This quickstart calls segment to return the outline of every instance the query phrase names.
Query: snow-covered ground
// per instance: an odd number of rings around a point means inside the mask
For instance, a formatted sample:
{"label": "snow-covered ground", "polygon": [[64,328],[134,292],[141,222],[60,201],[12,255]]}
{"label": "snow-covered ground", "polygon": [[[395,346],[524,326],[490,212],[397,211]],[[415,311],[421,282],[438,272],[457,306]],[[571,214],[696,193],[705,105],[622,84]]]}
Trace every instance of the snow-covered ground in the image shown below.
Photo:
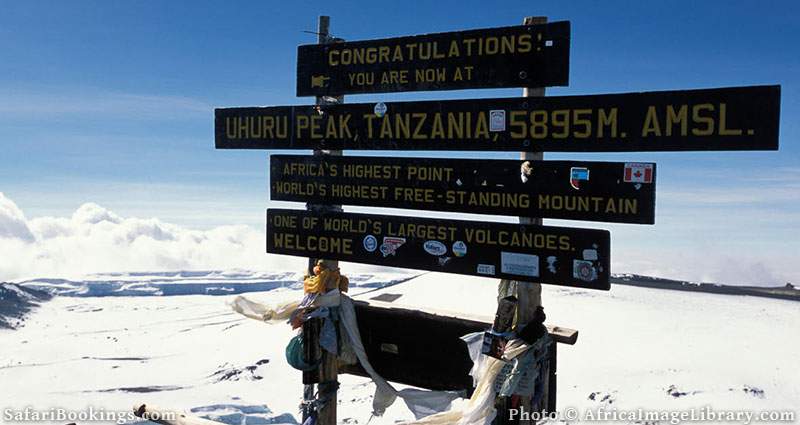
{"label": "snow-covered ground", "polygon": [[[284,347],[294,332],[285,324],[265,324],[237,315],[227,306],[237,292],[245,292],[249,281],[257,291],[245,295],[251,299],[272,304],[302,296],[297,274],[255,275],[244,273],[97,275],[89,285],[76,281],[39,280],[25,285],[62,293],[35,310],[21,329],[0,331],[0,409],[32,407],[41,410],[58,407],[76,410],[88,407],[125,411],[139,401],[185,410],[231,423],[297,423],[302,389],[300,374],[285,363]],[[615,286],[608,293],[546,286],[542,294],[549,323],[580,330],[576,346],[559,346],[559,406],[583,409],[601,406],[679,410],[708,405],[716,409],[781,410],[800,408],[800,353],[798,304],[791,301]],[[408,275],[389,274],[353,275],[353,298],[370,298],[383,293],[402,294],[395,303],[489,316],[494,315],[496,280],[429,273],[401,283]],[[366,423],[370,420],[372,385],[361,377],[341,376],[339,423]],[[373,418],[371,424],[388,424],[413,417],[399,401],[381,418]],[[178,296],[130,296],[187,293],[199,294]],[[176,291],[169,285],[191,285]]]}

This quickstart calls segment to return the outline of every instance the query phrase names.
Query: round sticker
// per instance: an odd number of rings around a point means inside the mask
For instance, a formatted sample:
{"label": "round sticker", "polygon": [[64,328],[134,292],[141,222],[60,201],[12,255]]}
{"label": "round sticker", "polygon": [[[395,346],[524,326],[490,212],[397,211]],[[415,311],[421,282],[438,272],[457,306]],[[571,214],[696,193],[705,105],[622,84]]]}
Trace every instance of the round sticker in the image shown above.
{"label": "round sticker", "polygon": [[578,271],[579,277],[584,280],[587,280],[591,278],[592,272],[591,265],[589,265],[584,263],[579,266]]}
{"label": "round sticker", "polygon": [[364,238],[363,243],[364,249],[369,252],[373,252],[377,249],[378,245],[378,241],[373,235],[369,235]]}
{"label": "round sticker", "polygon": [[586,282],[590,282],[596,280],[597,276],[596,271],[591,262],[587,261],[576,260],[574,261],[573,276],[576,278]]}
{"label": "round sticker", "polygon": [[385,103],[381,102],[380,102],[375,105],[374,110],[374,114],[379,117],[383,117],[387,111],[387,107]]}
{"label": "round sticker", "polygon": [[453,243],[452,248],[453,254],[457,257],[462,257],[466,255],[467,251],[467,245],[462,241],[457,241]]}

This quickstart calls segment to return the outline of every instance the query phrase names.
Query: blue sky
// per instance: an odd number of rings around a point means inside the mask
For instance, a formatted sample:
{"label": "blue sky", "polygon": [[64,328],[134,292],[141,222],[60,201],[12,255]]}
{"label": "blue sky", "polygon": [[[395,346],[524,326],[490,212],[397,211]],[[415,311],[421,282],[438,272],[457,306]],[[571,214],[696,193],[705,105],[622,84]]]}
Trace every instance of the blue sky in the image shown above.
{"label": "blue sky", "polygon": [[[797,142],[800,86],[800,2],[607,2],[451,1],[409,2],[275,2],[143,1],[3,2],[0,17],[0,190],[30,217],[68,217],[85,202],[95,202],[122,216],[153,217],[190,228],[205,229],[226,224],[245,224],[261,230],[268,199],[266,171],[269,151],[214,151],[213,107],[306,104],[314,99],[294,97],[296,46],[315,42],[315,36],[302,31],[315,29],[317,14],[331,14],[333,35],[353,40],[519,24],[527,14],[572,21],[570,87],[548,89],[548,95],[585,94],[766,84],[782,84],[780,151],[776,152],[650,153],[600,154],[546,154],[546,158],[658,162],[656,226],[610,225],[601,223],[548,221],[553,224],[611,229],[616,272],[648,272],[678,277],[758,283],[758,275],[773,283],[800,280],[796,267],[800,247],[800,149]],[[347,96],[349,102],[518,96],[520,89]]]}

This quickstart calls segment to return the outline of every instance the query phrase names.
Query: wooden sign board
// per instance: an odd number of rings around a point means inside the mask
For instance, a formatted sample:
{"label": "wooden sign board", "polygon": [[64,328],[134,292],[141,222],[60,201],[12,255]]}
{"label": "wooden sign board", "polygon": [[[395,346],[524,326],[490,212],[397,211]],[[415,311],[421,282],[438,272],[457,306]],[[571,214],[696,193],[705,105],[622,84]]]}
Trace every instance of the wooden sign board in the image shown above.
{"label": "wooden sign board", "polygon": [[[390,381],[427,389],[454,391],[472,391],[473,385],[469,372],[473,364],[462,336],[475,332],[482,332],[492,328],[492,318],[471,314],[463,317],[432,309],[406,306],[380,301],[375,297],[369,300],[353,300],[359,330],[365,350],[372,366],[381,376]],[[548,332],[555,343],[574,345],[578,337],[578,331],[559,326],[548,326]],[[340,364],[339,372],[369,377],[359,364],[351,365]],[[555,385],[555,349],[550,356],[550,385]],[[438,356],[430,356],[431,346],[437,347]],[[403,322],[403,326],[396,325]]]}
{"label": "wooden sign board", "polygon": [[531,281],[564,286],[608,290],[610,269],[610,236],[608,231],[602,230],[412,217],[400,217],[379,215],[274,209],[268,209],[267,214],[267,252],[315,258],[324,258],[370,264],[508,279]]}
{"label": "wooden sign board", "polygon": [[348,94],[513,87],[567,86],[569,70],[570,22],[556,22],[542,25],[518,26],[430,34],[364,41],[304,45],[298,47],[297,96],[334,96]]}
{"label": "wooden sign board", "polygon": [[228,108],[215,110],[215,147],[222,149],[327,149],[481,151],[581,151],[589,152],[650,151],[778,150],[780,86],[754,86],[698,90],[576,96],[347,104],[319,106],[294,106],[255,108]]}
{"label": "wooden sign board", "polygon": [[[475,332],[482,332],[491,329],[491,323],[427,314],[420,311],[375,307],[363,302],[355,301],[355,306],[361,338],[371,364],[380,375],[388,380],[427,389],[456,391],[473,389],[472,380],[469,374],[472,364],[466,345],[459,337]],[[368,376],[359,365],[344,366],[340,372]],[[443,356],[431,356],[431,349],[434,345]],[[403,322],[402,328],[396,325]]]}
{"label": "wooden sign board", "polygon": [[272,200],[400,208],[516,216],[648,224],[654,224],[656,164],[650,163],[488,160],[412,158],[272,155],[270,162],[270,192]]}

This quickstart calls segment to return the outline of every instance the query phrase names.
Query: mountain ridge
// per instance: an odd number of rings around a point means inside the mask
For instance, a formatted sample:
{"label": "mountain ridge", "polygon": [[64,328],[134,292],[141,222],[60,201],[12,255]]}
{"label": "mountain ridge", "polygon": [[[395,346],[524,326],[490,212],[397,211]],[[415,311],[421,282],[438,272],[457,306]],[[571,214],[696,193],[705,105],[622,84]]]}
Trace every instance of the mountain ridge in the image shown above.
{"label": "mountain ridge", "polygon": [[788,282],[785,286],[769,287],[728,285],[716,283],[696,282],[685,281],[626,273],[621,274],[612,274],[609,282],[613,284],[669,290],[710,293],[726,295],[743,295],[795,301],[800,301],[800,290]]}

